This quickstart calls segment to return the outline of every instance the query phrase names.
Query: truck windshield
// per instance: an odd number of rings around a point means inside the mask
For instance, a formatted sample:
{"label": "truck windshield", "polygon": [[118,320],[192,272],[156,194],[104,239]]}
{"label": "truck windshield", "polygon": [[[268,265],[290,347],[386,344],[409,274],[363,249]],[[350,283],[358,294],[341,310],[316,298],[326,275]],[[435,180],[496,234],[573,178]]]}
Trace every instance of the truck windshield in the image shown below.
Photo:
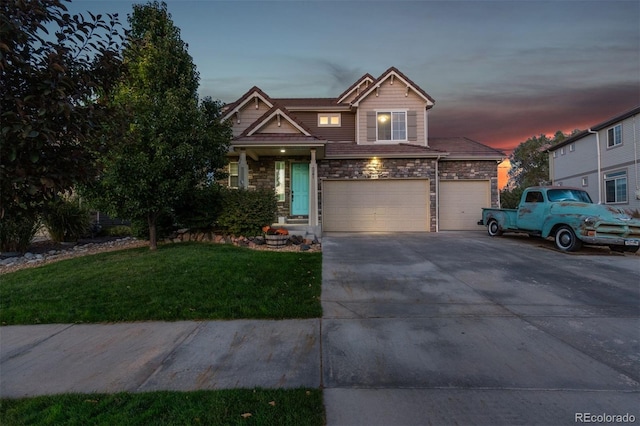
{"label": "truck windshield", "polygon": [[578,202],[589,203],[593,203],[589,196],[587,192],[581,190],[567,189],[552,189],[547,192],[547,195],[550,202],[573,201]]}

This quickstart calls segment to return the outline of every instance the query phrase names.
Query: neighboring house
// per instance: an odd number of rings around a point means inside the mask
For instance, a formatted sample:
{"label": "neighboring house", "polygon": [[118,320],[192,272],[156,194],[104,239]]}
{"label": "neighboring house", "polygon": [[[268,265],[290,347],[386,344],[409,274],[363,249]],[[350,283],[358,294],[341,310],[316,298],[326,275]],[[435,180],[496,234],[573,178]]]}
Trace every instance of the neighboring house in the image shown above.
{"label": "neighboring house", "polygon": [[482,207],[498,206],[497,165],[506,157],[503,153],[464,137],[446,138],[431,138],[428,131],[428,115],[435,102],[427,93],[393,66],[377,79],[367,73],[336,98],[309,98],[273,99],[257,87],[253,87],[239,99],[224,107],[223,120],[232,120],[234,137],[231,143],[228,185],[232,187],[274,189],[277,195],[280,223],[305,223],[308,232],[391,231],[425,231],[477,229]]}
{"label": "neighboring house", "polygon": [[548,149],[550,177],[553,185],[583,188],[588,192],[595,203],[609,204],[628,210],[640,209],[640,178],[639,173],[640,151],[640,124],[639,119],[640,105],[632,109],[620,114],[575,135]]}

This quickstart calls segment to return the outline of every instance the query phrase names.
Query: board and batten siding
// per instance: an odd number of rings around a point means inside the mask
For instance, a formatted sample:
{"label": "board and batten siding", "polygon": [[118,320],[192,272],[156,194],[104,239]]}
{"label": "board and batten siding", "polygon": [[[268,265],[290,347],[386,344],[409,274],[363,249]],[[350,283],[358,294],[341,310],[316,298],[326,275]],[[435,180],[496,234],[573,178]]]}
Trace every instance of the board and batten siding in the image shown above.
{"label": "board and batten siding", "polygon": [[277,117],[272,118],[264,127],[260,128],[259,133],[273,133],[294,134],[298,134],[301,132],[296,128],[285,118],[281,116],[280,119],[280,126],[278,126],[278,121]]}
{"label": "board and batten siding", "polygon": [[233,125],[232,129],[233,137],[237,137],[241,134],[259,118],[263,116],[270,108],[269,106],[260,100],[258,102],[258,108],[256,109],[256,100],[251,100],[245,104],[243,108],[239,111],[238,115],[240,119],[240,123],[239,124],[235,113],[228,119],[232,121]]}
{"label": "board and batten siding", "polygon": [[375,90],[370,93],[365,99],[359,103],[357,125],[358,126],[357,139],[357,144],[372,144],[377,142],[367,140],[367,112],[371,112],[389,110],[403,110],[416,112],[416,141],[405,141],[408,143],[412,143],[424,146],[426,143],[425,120],[425,114],[426,102],[410,88],[407,95],[407,86],[400,79],[395,79],[394,84],[388,79],[382,83],[377,96]]}

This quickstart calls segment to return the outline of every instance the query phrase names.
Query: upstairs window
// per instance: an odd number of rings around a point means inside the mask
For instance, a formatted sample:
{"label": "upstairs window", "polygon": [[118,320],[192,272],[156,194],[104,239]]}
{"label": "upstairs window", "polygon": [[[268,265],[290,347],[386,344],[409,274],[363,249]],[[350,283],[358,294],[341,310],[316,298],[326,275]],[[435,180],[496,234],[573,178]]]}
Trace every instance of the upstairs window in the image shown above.
{"label": "upstairs window", "polygon": [[617,146],[622,144],[622,125],[620,124],[610,128],[607,132],[607,147],[609,148]]}
{"label": "upstairs window", "polygon": [[406,113],[405,111],[399,112],[377,112],[376,118],[377,124],[377,141],[400,141],[407,140],[407,126]]}
{"label": "upstairs window", "polygon": [[318,127],[341,127],[341,113],[319,113],[318,116]]}
{"label": "upstairs window", "polygon": [[627,175],[626,171],[619,171],[617,172],[607,173],[604,175],[605,187],[605,203],[627,203]]}

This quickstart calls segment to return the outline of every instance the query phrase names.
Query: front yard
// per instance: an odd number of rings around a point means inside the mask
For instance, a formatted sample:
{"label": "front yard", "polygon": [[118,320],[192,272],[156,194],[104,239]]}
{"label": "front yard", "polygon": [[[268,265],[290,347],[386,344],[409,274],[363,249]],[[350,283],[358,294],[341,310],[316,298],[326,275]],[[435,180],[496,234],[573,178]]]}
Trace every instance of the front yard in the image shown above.
{"label": "front yard", "polygon": [[[163,244],[155,253],[146,247],[84,256],[2,275],[0,282],[0,325],[27,324],[113,322],[162,320],[166,321],[252,318],[261,319],[308,318],[321,316],[320,294],[321,278],[321,253],[258,251],[227,245],[197,243]],[[133,425],[226,424],[320,425],[325,423],[321,389],[236,389],[217,391],[126,393],[110,395],[82,394],[46,396],[13,400],[0,398],[0,424],[129,424]]]}
{"label": "front yard", "polygon": [[234,319],[275,319],[320,317],[321,253],[307,253],[258,251],[226,245],[198,243],[161,245],[157,251],[141,248],[85,256],[3,275],[0,284],[0,325],[60,323],[76,323]]}

